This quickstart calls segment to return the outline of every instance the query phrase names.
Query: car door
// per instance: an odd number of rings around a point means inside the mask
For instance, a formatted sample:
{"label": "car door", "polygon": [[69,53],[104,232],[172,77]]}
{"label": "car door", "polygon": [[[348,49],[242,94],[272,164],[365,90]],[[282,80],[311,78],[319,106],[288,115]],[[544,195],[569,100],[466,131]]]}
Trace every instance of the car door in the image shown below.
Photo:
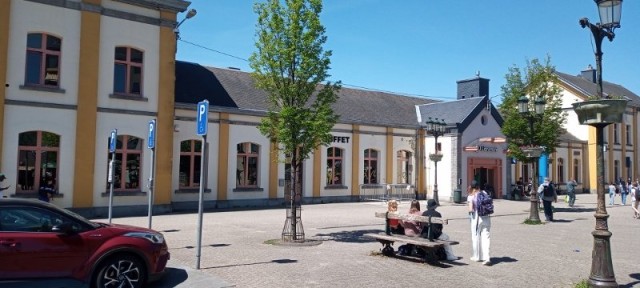
{"label": "car door", "polygon": [[0,260],[0,279],[31,278],[70,277],[74,271],[83,265],[87,257],[87,252],[83,240],[79,234],[68,234],[51,231],[52,226],[75,221],[75,220],[54,211],[38,207],[22,206],[4,206],[0,212]]}

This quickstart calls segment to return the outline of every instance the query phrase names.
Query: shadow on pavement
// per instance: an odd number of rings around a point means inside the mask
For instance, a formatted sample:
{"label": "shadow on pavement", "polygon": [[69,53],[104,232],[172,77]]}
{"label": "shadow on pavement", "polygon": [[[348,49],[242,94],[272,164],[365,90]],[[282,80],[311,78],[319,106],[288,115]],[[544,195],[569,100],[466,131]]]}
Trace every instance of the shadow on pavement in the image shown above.
{"label": "shadow on pavement", "polygon": [[554,207],[554,212],[572,212],[576,213],[589,212],[594,212],[597,210],[594,208],[584,208],[566,207]]}
{"label": "shadow on pavement", "polygon": [[640,273],[634,273],[629,275],[630,277],[635,279],[638,280],[630,283],[624,284],[620,284],[619,287],[624,288],[636,287],[636,285],[640,284]]}
{"label": "shadow on pavement", "polygon": [[275,259],[275,260],[260,262],[251,263],[237,264],[228,265],[214,266],[202,268],[204,270],[210,269],[225,268],[233,267],[248,266],[264,264],[270,264],[274,263],[279,264],[286,264],[297,263],[298,261],[299,260],[285,259]]}
{"label": "shadow on pavement", "polygon": [[492,265],[496,265],[502,263],[506,263],[517,262],[518,260],[514,258],[510,257],[492,257],[491,260]]}
{"label": "shadow on pavement", "polygon": [[323,233],[317,234],[313,237],[321,238],[325,241],[331,241],[355,243],[367,243],[374,242],[378,241],[372,238],[362,236],[367,233],[380,233],[385,231],[378,229],[370,229],[368,230],[342,231],[338,232],[322,234]]}
{"label": "shadow on pavement", "polygon": [[168,267],[170,268],[166,268],[166,273],[163,278],[156,282],[151,284],[152,287],[165,288],[175,287],[184,282],[188,279],[188,274],[186,270],[178,268]]}

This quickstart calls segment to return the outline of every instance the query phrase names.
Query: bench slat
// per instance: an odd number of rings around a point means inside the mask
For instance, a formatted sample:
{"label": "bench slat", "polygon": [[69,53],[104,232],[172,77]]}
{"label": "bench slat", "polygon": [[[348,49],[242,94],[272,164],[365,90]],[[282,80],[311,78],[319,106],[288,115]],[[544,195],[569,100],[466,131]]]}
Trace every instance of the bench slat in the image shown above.
{"label": "bench slat", "polygon": [[[422,216],[407,214],[395,213],[379,212],[375,212],[375,217],[380,218],[385,218],[403,220],[409,221],[424,222],[428,223],[430,218],[426,216]],[[448,219],[444,219],[439,217],[431,217],[431,223],[440,224],[444,224],[444,225],[448,224]]]}
{"label": "bench slat", "polygon": [[371,233],[367,233],[362,236],[388,241],[395,242],[400,242],[407,243],[422,247],[437,247],[445,245],[443,244],[456,245],[460,243],[457,241],[446,241],[434,239],[432,242],[427,239],[419,237],[411,237],[403,235],[388,235],[384,233],[377,233],[379,234]]}

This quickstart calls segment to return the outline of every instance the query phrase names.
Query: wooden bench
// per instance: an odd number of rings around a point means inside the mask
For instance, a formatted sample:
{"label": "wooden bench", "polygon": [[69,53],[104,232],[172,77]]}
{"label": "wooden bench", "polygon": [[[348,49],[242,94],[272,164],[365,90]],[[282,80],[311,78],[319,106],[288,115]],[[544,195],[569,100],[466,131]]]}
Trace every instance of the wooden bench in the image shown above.
{"label": "wooden bench", "polygon": [[393,245],[395,241],[414,245],[423,249],[426,253],[425,258],[428,260],[437,260],[437,249],[442,248],[445,244],[454,245],[459,244],[459,242],[449,240],[445,241],[436,239],[431,240],[418,236],[412,237],[404,235],[394,234],[390,234],[390,220],[393,219],[418,222],[423,223],[442,224],[447,225],[449,220],[438,217],[417,216],[417,215],[383,212],[376,212],[375,217],[385,219],[385,232],[379,233],[366,233],[364,236],[375,239],[382,244],[383,248],[381,250],[382,254],[386,256],[395,256]]}

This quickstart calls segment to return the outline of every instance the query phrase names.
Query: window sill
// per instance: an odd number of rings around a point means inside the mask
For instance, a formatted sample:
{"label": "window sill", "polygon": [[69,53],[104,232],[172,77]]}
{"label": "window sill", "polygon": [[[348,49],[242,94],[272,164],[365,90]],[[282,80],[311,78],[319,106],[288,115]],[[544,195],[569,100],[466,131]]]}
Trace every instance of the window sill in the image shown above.
{"label": "window sill", "polygon": [[[113,191],[113,196],[145,196],[149,193],[139,190],[132,190],[128,191]],[[110,192],[105,192],[101,193],[102,198],[103,197],[109,197]]]}
{"label": "window sill", "polygon": [[131,100],[134,101],[148,102],[148,98],[146,98],[141,95],[129,94],[125,94],[115,93],[113,94],[109,94],[109,97],[115,99]]}
{"label": "window sill", "polygon": [[263,192],[264,190],[263,188],[257,187],[240,187],[232,189],[232,192]]}
{"label": "window sill", "polygon": [[37,85],[29,84],[19,85],[19,89],[37,91],[49,92],[62,94],[66,93],[66,90],[55,86]]}
{"label": "window sill", "polygon": [[[10,198],[17,198],[34,199],[38,199],[39,195],[38,192],[20,192],[18,193],[9,195]],[[55,194],[52,198],[63,198],[64,196],[64,194],[60,193],[59,194]]]}
{"label": "window sill", "polygon": [[[199,192],[199,188],[180,188],[179,190],[175,190],[174,193],[177,194],[198,194]],[[205,189],[204,193],[211,193],[211,189]]]}
{"label": "window sill", "polygon": [[324,189],[327,190],[333,190],[348,189],[348,186],[340,185],[328,185],[330,186],[325,186]]}

